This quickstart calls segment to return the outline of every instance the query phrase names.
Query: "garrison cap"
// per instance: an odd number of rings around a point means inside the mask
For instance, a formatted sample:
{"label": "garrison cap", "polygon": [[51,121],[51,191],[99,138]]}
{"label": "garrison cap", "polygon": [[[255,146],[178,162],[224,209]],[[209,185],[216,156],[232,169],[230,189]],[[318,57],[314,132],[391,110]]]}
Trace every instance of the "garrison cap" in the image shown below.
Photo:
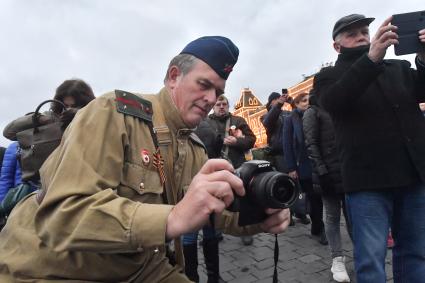
{"label": "garrison cap", "polygon": [[229,39],[225,37],[219,36],[205,36],[197,39],[191,42],[182,50],[180,54],[189,54],[194,56],[208,64],[220,77],[226,80],[232,70],[238,59],[239,51],[236,45]]}
{"label": "garrison cap", "polygon": [[371,18],[371,17],[366,18],[364,15],[358,14],[351,14],[341,18],[335,23],[332,34],[332,38],[335,40],[336,36],[340,33],[344,31],[353,25],[362,24],[369,26],[369,24],[375,20],[375,18]]}

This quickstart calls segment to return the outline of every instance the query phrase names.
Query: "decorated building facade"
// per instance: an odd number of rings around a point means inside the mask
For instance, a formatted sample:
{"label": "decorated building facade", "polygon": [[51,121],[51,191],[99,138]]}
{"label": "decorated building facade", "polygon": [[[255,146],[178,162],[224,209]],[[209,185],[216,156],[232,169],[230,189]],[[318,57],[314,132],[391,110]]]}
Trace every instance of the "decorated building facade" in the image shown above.
{"label": "decorated building facade", "polygon": [[[267,143],[267,137],[265,129],[261,122],[261,117],[267,113],[266,106],[254,95],[253,91],[249,88],[242,88],[240,96],[234,108],[233,115],[241,116],[246,120],[253,132],[257,138],[255,145],[255,147],[264,147]],[[304,92],[310,92],[313,84],[313,80],[314,76],[307,77],[301,82],[287,89],[289,96],[294,97],[298,94]],[[285,103],[283,109],[287,110],[291,110],[291,106]]]}

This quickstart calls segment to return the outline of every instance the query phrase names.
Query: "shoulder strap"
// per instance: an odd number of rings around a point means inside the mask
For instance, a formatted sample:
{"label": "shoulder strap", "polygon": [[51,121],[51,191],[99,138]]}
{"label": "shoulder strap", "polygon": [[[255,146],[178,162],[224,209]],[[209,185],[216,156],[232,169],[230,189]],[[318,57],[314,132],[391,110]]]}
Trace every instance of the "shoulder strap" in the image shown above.
{"label": "shoulder strap", "polygon": [[152,113],[153,115],[152,107],[152,103],[149,101],[139,96],[132,93],[120,90],[115,90],[117,111],[124,114],[136,117],[148,122],[152,122]]}
{"label": "shoulder strap", "polygon": [[[170,176],[173,171],[173,154],[171,144],[172,143],[171,132],[166,124],[165,117],[162,110],[159,106],[160,104],[157,95],[145,95],[144,97],[150,100],[152,105],[154,114],[153,117],[153,124],[151,120],[150,126],[153,130],[153,136],[156,136],[157,144],[157,159],[162,163],[163,168],[165,168],[166,176]],[[177,196],[178,190],[170,177],[165,179],[165,183],[163,185],[165,193],[163,194],[166,198],[169,204],[177,204]],[[176,253],[176,261],[178,265],[184,268],[184,261],[181,237],[174,239],[174,245]],[[162,159],[161,153],[165,158],[165,163]],[[162,165],[158,164],[158,169]]]}

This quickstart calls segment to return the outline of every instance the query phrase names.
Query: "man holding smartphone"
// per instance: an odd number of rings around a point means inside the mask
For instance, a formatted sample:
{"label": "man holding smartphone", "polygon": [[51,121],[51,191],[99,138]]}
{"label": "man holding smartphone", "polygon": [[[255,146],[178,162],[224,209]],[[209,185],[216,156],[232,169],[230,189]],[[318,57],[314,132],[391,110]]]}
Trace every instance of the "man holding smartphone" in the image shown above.
{"label": "man holding smartphone", "polygon": [[271,150],[271,155],[273,159],[269,160],[276,169],[281,172],[287,173],[287,168],[284,163],[283,152],[282,139],[283,121],[285,115],[289,115],[290,111],[283,111],[282,108],[285,102],[289,102],[291,99],[286,88],[283,88],[281,95],[277,92],[273,92],[269,95],[267,104],[266,105],[267,112],[261,119],[262,123],[266,130],[267,138],[267,143]]}
{"label": "man holding smartphone", "polygon": [[[369,34],[369,24],[375,19],[356,14],[352,14],[339,19],[336,23],[333,30],[334,49],[339,53],[335,66],[322,69],[315,78],[314,87],[317,93],[321,107],[330,113],[335,126],[337,146],[341,157],[343,181],[348,213],[353,229],[354,254],[357,282],[385,282],[386,278],[385,270],[386,240],[390,227],[395,241],[393,252],[393,264],[394,282],[422,282],[425,275],[425,125],[417,103],[425,101],[425,53],[418,53],[415,61],[417,70],[411,68],[409,62],[400,60],[384,60],[387,48],[398,43],[397,27],[391,24],[392,17],[385,19],[371,41]],[[425,29],[418,31],[418,40],[425,45]]]}

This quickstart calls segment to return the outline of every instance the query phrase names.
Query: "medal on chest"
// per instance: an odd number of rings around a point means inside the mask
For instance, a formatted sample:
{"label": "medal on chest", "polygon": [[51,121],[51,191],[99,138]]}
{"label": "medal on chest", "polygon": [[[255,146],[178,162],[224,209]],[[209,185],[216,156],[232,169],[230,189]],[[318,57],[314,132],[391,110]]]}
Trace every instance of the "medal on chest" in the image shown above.
{"label": "medal on chest", "polygon": [[149,153],[147,149],[142,149],[141,151],[141,155],[142,161],[144,166],[148,166],[150,162],[150,160]]}

